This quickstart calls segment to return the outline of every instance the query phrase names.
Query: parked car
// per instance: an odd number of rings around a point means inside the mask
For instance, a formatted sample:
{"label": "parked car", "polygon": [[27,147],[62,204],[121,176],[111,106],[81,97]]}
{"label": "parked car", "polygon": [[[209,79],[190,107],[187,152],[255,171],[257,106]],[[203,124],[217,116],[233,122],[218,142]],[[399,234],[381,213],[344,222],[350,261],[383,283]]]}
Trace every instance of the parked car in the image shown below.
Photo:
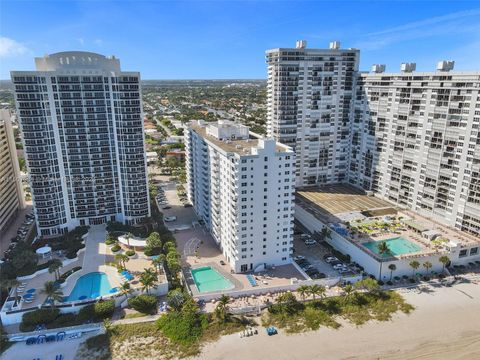
{"label": "parked car", "polygon": [[327,263],[331,263],[336,261],[340,261],[335,257],[329,256],[326,256],[325,260]]}
{"label": "parked car", "polygon": [[188,207],[192,207],[193,205],[189,203],[185,203],[183,206],[187,208]]}
{"label": "parked car", "polygon": [[300,237],[302,240],[310,239],[312,237],[308,234],[301,234]]}
{"label": "parked car", "polygon": [[315,240],[309,239],[304,241],[305,245],[315,245],[317,242]]}
{"label": "parked car", "polygon": [[306,258],[303,256],[299,255],[294,257],[294,261],[298,262],[296,261],[300,260],[304,260]]}
{"label": "parked car", "polygon": [[164,216],[164,221],[167,222],[172,222],[177,220],[177,217],[175,216],[166,216],[165,218]]}
{"label": "parked car", "polygon": [[171,206],[165,205],[167,206],[162,206],[163,211],[164,210],[171,209]]}

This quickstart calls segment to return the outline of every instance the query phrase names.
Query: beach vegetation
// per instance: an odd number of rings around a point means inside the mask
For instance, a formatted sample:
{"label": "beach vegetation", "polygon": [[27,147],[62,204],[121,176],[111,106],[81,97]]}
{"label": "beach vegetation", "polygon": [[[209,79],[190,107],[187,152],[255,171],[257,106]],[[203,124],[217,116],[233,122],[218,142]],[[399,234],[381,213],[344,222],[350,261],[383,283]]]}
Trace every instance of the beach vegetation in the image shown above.
{"label": "beach vegetation", "polygon": [[311,330],[316,330],[321,326],[336,328],[341,327],[341,320],[347,321],[357,326],[362,325],[371,320],[382,321],[391,320],[393,314],[397,312],[409,313],[414,309],[399,294],[393,291],[382,291],[377,282],[369,277],[352,285],[348,284],[344,287],[344,295],[301,302],[297,301],[294,295],[290,293],[286,293],[279,296],[276,303],[270,306],[262,316],[262,326],[276,326],[284,329],[288,333],[296,333]]}

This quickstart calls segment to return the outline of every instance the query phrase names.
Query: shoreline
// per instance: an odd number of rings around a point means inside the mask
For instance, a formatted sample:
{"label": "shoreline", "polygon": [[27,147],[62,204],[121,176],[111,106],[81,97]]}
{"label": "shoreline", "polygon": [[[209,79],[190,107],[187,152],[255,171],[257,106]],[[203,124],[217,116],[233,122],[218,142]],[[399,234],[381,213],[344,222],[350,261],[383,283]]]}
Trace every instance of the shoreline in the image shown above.
{"label": "shoreline", "polygon": [[342,321],[342,327],[336,330],[323,327],[316,331],[287,335],[281,329],[278,334],[269,338],[262,327],[259,335],[246,338],[239,338],[238,334],[225,336],[215,343],[210,343],[203,347],[201,354],[193,359],[209,360],[258,358],[265,359],[320,359],[324,360],[353,359],[388,359],[392,360],[415,359],[467,359],[480,358],[480,286],[474,283],[464,283],[449,287],[440,287],[422,284],[421,288],[403,289],[398,291],[415,309],[410,315],[396,313],[390,322],[373,321],[358,327]]}

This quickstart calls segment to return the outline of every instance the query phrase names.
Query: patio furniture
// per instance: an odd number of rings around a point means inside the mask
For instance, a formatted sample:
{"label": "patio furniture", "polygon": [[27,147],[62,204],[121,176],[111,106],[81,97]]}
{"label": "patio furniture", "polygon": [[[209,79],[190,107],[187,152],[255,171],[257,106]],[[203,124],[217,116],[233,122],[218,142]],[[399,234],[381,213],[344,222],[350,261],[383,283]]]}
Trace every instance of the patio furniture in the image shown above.
{"label": "patio furniture", "polygon": [[36,292],[36,289],[32,288],[30,289],[29,289],[25,292],[28,294],[32,294]]}

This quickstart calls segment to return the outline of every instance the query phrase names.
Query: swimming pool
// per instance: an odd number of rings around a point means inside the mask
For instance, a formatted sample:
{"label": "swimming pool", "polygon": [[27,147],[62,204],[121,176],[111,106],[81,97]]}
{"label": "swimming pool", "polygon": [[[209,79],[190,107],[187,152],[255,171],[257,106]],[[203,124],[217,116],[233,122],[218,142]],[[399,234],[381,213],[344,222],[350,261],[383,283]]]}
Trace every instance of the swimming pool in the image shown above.
{"label": "swimming pool", "polygon": [[422,247],[402,237],[396,237],[398,238],[393,238],[385,240],[379,241],[372,241],[363,243],[361,244],[374,253],[380,255],[379,251],[378,246],[381,242],[385,242],[390,250],[390,252],[382,254],[381,256],[385,258],[387,257],[401,255],[411,253],[415,253],[421,251]]}
{"label": "swimming pool", "polygon": [[209,266],[191,270],[192,276],[199,292],[202,293],[233,289],[234,287],[233,283],[231,282],[214,269]]}
{"label": "swimming pool", "polygon": [[108,278],[106,274],[102,272],[92,272],[82,276],[77,280],[75,285],[72,291],[65,301],[71,301],[93,299],[110,294],[116,292],[116,288],[112,288],[109,282]]}

